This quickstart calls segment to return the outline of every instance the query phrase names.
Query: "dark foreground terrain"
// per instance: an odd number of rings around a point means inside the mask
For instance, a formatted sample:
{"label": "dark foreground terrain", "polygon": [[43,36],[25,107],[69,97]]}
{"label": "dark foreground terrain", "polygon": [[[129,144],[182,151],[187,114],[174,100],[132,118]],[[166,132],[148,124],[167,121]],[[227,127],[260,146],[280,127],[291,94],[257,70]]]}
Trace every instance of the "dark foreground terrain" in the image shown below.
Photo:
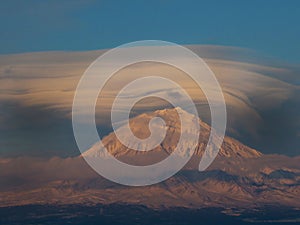
{"label": "dark foreground terrain", "polygon": [[19,224],[26,225],[49,224],[53,225],[72,224],[124,224],[122,225],[141,224],[145,225],[152,224],[160,225],[163,224],[203,224],[207,225],[222,224],[240,225],[247,224],[300,224],[300,210],[283,207],[269,207],[240,211],[238,209],[232,210],[227,210],[220,208],[213,208],[193,209],[179,208],[156,210],[142,206],[126,205],[96,205],[92,206],[76,205],[32,205],[8,207],[4,207],[0,208],[0,225],[10,225]]}

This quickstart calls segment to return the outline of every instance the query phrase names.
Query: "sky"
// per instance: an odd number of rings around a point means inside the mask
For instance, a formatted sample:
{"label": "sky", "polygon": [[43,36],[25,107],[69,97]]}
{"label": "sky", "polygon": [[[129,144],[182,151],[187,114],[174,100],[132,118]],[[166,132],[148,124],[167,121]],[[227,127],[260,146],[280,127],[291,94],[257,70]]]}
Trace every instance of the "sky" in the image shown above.
{"label": "sky", "polygon": [[252,49],[275,59],[295,64],[300,63],[300,47],[299,43],[300,31],[300,2],[296,0],[284,1],[275,0],[269,1],[254,0],[246,1],[231,0],[227,1],[170,1],[166,0],[156,1],[87,1],[80,0],[68,1],[63,0],[45,1],[32,0],[24,1],[10,0],[12,1],[0,1],[0,24],[1,28],[0,43],[0,54],[40,51],[68,50],[75,51],[113,48],[121,44],[133,41],[150,39],[170,41],[180,44],[204,44],[234,46]]}

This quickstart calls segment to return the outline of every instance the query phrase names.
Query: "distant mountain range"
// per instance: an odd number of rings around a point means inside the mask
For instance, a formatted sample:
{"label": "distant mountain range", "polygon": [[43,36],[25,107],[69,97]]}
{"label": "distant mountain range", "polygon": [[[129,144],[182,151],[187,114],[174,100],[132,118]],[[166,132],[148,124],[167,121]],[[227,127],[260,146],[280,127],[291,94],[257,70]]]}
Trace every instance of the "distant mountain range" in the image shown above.
{"label": "distant mountain range", "polygon": [[[155,185],[140,187],[129,187],[113,183],[96,174],[85,162],[82,156],[64,159],[54,158],[49,160],[41,159],[4,159],[0,161],[1,180],[5,182],[0,185],[0,206],[9,206],[33,204],[109,204],[116,203],[138,205],[144,205],[152,208],[185,207],[191,208],[220,207],[228,209],[227,214],[239,213],[231,209],[248,209],[266,205],[300,207],[300,170],[299,157],[290,157],[279,155],[265,155],[249,147],[230,137],[225,137],[224,141],[217,157],[205,172],[199,172],[197,167],[206,145],[211,130],[210,126],[199,119],[201,130],[198,147],[191,159],[183,169],[174,176],[165,181]],[[150,134],[147,128],[149,121],[154,117],[160,117],[165,120],[167,128],[167,134],[163,142],[156,148],[148,152],[138,152],[127,148],[121,144],[114,133],[108,134],[102,141],[110,153],[121,161],[137,165],[147,165],[167,157],[174,149],[180,135],[180,125],[178,118],[178,109],[166,109],[142,114],[130,120],[130,125],[133,133],[140,138],[146,137]],[[93,147],[83,154],[89,157],[104,157],[97,142]],[[180,109],[180,113],[189,118],[190,114]]]}

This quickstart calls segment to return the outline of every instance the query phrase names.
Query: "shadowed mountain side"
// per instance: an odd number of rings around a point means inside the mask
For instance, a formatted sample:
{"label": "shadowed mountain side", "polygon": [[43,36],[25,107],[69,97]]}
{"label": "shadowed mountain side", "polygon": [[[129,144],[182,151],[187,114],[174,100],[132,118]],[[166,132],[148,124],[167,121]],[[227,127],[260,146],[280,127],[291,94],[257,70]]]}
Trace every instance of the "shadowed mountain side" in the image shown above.
{"label": "shadowed mountain side", "polygon": [[65,159],[55,158],[48,161],[21,158],[1,163],[1,191],[0,195],[1,201],[1,206],[37,204],[104,204],[117,203],[138,204],[156,208],[165,207],[189,207],[198,208],[210,206],[252,208],[261,205],[283,205],[295,207],[299,207],[300,169],[297,159],[285,157],[283,162],[281,156],[263,156],[255,160],[232,160],[223,156],[218,156],[208,170],[203,172],[189,169],[182,170],[174,176],[159,184],[143,187],[129,187],[113,183],[103,178],[97,174],[86,164],[82,158],[75,158]]}

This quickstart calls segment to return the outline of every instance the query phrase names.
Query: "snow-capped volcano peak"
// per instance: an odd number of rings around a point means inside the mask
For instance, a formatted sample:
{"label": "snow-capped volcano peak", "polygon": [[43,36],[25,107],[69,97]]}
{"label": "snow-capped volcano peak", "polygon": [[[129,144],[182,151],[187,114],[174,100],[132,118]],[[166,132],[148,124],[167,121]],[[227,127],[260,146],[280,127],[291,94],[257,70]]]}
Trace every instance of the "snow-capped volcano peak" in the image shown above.
{"label": "snow-capped volcano peak", "polygon": [[[118,139],[115,133],[111,133],[102,139],[102,144],[97,143],[83,154],[83,156],[96,157],[104,157],[108,153],[103,150],[103,145],[105,146],[109,153],[116,157],[128,158],[138,156],[142,157],[147,155],[156,158],[159,156],[166,157],[166,154],[170,154],[175,149],[181,134],[181,121],[185,127],[193,127],[189,125],[194,121],[197,120],[200,126],[200,132],[198,145],[194,154],[200,156],[203,154],[208,141],[211,129],[209,125],[202,121],[194,115],[185,111],[179,107],[176,108],[157,110],[153,112],[144,113],[129,120],[129,125],[133,134],[140,139],[144,139],[150,136],[149,123],[153,118],[158,117],[164,120],[164,127],[166,134],[163,139],[162,143],[151,151],[135,151],[123,145]],[[218,155],[225,157],[252,158],[261,157],[261,153],[242,144],[236,140],[228,137],[225,137],[221,148]],[[132,143],[130,134],[123,132],[124,125],[117,129],[118,135],[127,140],[131,145],[136,147],[137,143]],[[162,129],[160,122],[157,125],[155,121],[151,125],[157,129]],[[187,129],[183,131],[185,135],[188,135],[191,130]],[[139,148],[146,148],[149,146],[139,146]]]}

